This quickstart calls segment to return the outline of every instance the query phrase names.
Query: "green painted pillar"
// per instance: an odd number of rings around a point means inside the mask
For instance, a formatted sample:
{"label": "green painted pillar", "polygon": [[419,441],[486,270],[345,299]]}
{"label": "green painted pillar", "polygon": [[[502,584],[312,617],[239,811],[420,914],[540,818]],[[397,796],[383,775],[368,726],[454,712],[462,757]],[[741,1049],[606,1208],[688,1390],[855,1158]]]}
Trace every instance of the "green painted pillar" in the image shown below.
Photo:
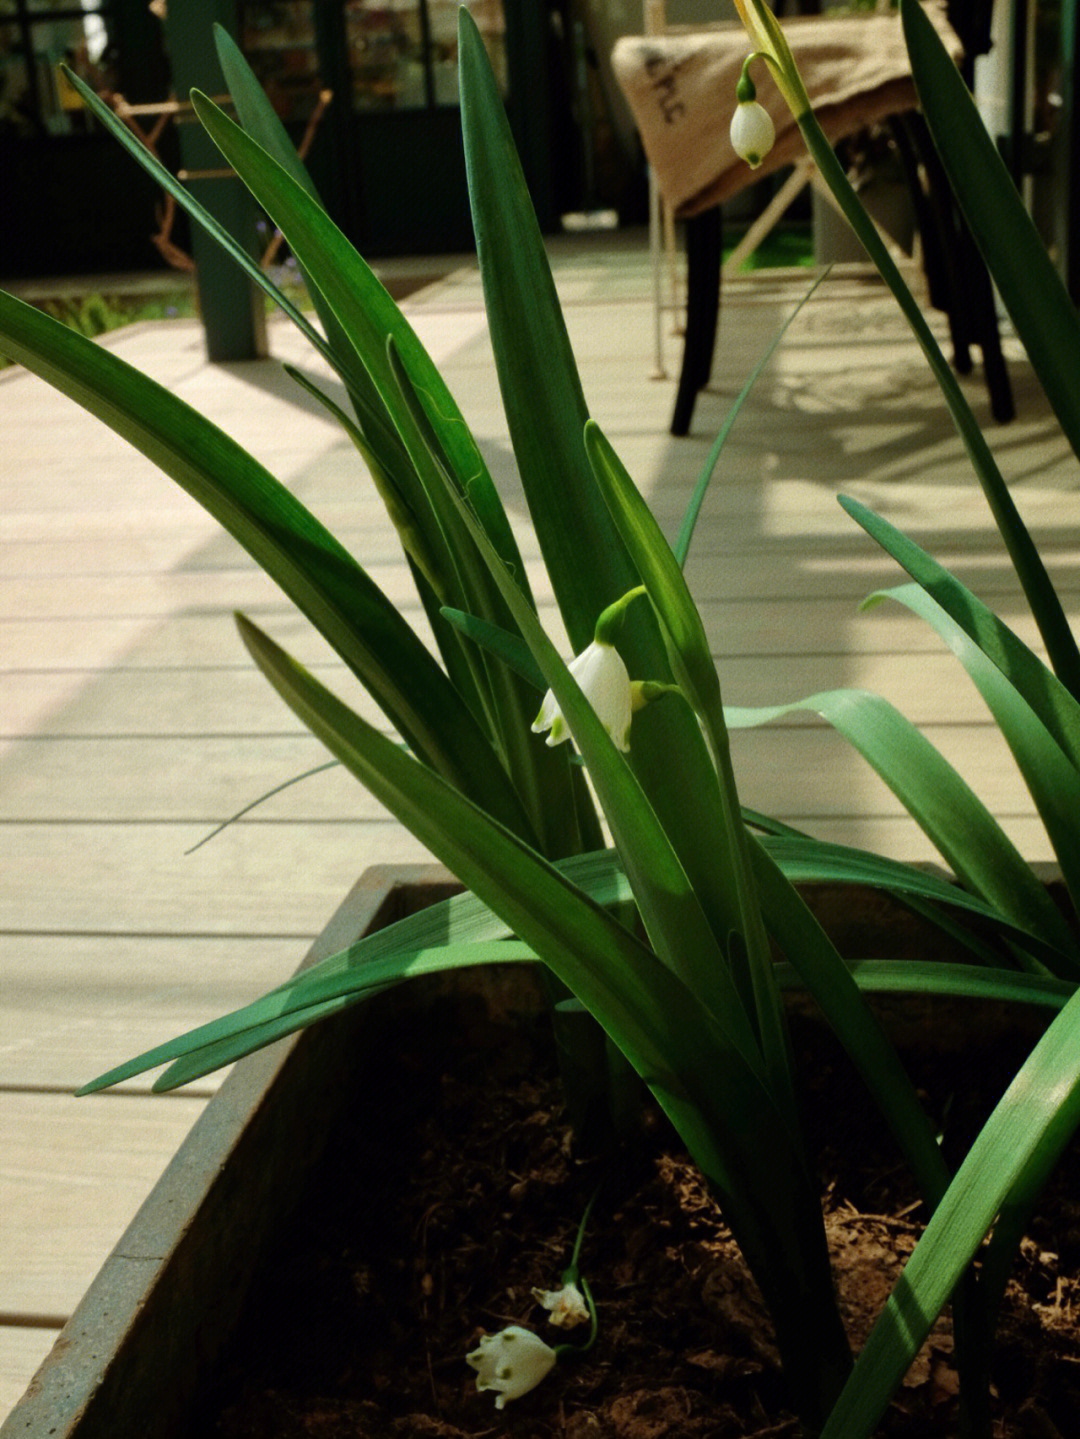
{"label": "green painted pillar", "polygon": [[[241,270],[200,227],[192,223],[192,246],[200,310],[205,334],[208,360],[217,363],[266,357],[267,349],[264,295],[243,274]],[[218,22],[236,38],[238,33],[238,6],[235,0],[186,0],[168,6],[165,34],[177,98],[186,98],[193,87],[215,97],[225,93],[225,82],[217,60],[211,27]],[[238,178],[189,179],[186,184],[191,193],[222,226],[253,255],[258,253],[256,224],[260,214],[253,200]],[[225,160],[194,117],[178,126],[182,167],[189,172],[226,169]]]}

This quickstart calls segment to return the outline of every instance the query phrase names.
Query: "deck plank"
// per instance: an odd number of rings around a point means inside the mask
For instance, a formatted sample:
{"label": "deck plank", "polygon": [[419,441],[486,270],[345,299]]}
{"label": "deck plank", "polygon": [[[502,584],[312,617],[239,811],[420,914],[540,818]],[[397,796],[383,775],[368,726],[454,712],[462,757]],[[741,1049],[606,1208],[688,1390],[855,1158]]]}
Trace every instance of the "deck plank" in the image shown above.
{"label": "deck plank", "polygon": [[0,1092],[0,1210],[5,1218],[0,1230],[0,1292],[5,1312],[23,1315],[61,1316],[69,1314],[206,1104],[205,1098],[108,1095],[77,1099],[62,1095]]}

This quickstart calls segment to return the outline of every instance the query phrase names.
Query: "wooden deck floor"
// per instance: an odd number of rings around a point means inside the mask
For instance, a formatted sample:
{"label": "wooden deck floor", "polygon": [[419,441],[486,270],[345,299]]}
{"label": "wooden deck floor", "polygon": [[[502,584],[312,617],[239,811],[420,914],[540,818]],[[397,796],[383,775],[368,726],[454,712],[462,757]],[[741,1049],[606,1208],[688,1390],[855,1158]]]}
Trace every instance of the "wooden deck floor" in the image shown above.
{"label": "wooden deck floor", "polygon": [[[214,1089],[210,1080],[172,1098],[150,1098],[144,1084],[80,1101],[70,1091],[109,1064],[246,999],[287,976],[357,874],[370,863],[423,858],[420,848],[337,770],[289,788],[192,855],[185,852],[238,807],[320,761],[321,752],[246,661],[230,613],[242,607],[346,695],[348,676],[238,548],[148,463],[37,380],[13,370],[0,375],[0,625],[3,876],[0,910],[0,1420],[13,1403],[113,1243]],[[983,500],[891,302],[874,283],[834,277],[798,320],[738,422],[701,523],[689,568],[732,704],[778,702],[842,684],[870,687],[894,699],[964,771],[1030,858],[1050,857],[1029,801],[974,693],[932,635],[897,606],[860,615],[860,597],[901,577],[834,503],[842,489],[868,502],[931,547],[1026,635],[1031,633]],[[716,428],[749,368],[806,281],[742,279],[727,287],[714,389],[699,402],[694,436],[677,442],[666,434],[674,383],[650,379],[652,337],[647,258],[641,245],[606,242],[557,250],[557,276],[592,410],[673,533]],[[118,332],[106,343],[219,421],[328,522],[411,617],[419,617],[390,528],[349,445],[279,369],[282,358],[322,371],[286,326],[272,326],[273,362],[208,367],[195,323],[174,322]],[[930,853],[887,790],[824,726],[805,722],[734,737],[743,800],[820,833],[909,858]],[[1021,418],[991,435],[1007,477],[1075,617],[1080,611],[1080,554],[1075,471],[1014,344],[1008,346]],[[475,273],[468,266],[405,302],[417,330],[440,362],[505,494],[527,558],[535,559],[505,437]],[[979,380],[966,382],[980,416],[988,410]]]}

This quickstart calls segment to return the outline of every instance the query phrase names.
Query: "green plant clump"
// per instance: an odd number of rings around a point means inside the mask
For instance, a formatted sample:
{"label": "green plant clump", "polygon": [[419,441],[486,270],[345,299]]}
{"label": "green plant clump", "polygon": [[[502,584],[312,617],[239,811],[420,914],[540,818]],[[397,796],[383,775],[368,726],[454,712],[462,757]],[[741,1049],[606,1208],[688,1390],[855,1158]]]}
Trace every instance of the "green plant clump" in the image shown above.
{"label": "green plant clump", "polygon": [[[460,19],[462,121],[472,210],[495,359],[516,461],[552,588],[575,656],[568,666],[541,626],[517,544],[483,458],[443,380],[387,291],[333,223],[235,44],[219,31],[219,52],[240,125],[196,90],[196,116],[286,240],[307,282],[321,331],[73,76],[89,108],[297,325],[345,384],[351,413],[293,372],[350,436],[394,523],[436,644],[434,656],[346,549],[248,453],[182,401],[68,327],[0,293],[0,346],[107,422],[213,513],[310,619],[376,701],[401,743],[367,723],[244,616],[239,631],[257,666],[329,750],[466,885],[468,893],[365,939],[239,1010],[130,1060],[85,1086],[88,1093],[165,1064],[154,1088],[174,1088],[407,977],[483,963],[541,963],[551,976],[557,1013],[572,995],[656,1097],[717,1197],[769,1309],[790,1395],[808,1430],[836,1439],[868,1437],[941,1307],[953,1302],[965,1433],[989,1435],[987,1358],[996,1301],[1033,1200],[1080,1118],[1080,938],[978,800],[904,718],[874,696],[836,692],[807,699],[861,750],[898,793],[952,866],[958,885],[860,851],[823,844],[740,808],[727,731],[779,714],[726,711],[703,623],[682,575],[697,515],[737,407],[720,432],[673,547],[587,407],[506,117],[478,30],[465,9]],[[953,648],[990,704],[1037,802],[1075,904],[1080,883],[1080,656],[1049,579],[951,372],[815,122],[780,26],[760,0],[739,0],[752,43],[792,106],[814,158],[913,325],[970,455],[1045,641],[1049,667],[921,549],[852,501],[845,506],[915,581],[891,596],[926,617]],[[817,1184],[805,1141],[779,977],[808,990],[862,1074],[921,1190],[930,1221],[865,1349],[853,1363],[834,1295]],[[915,0],[904,0],[904,23],[926,114],[1019,332],[1074,449],[1080,439],[1080,326],[948,58]],[[900,985],[917,991],[1009,996],[1060,1010],[953,1175],[913,1085],[866,1002],[865,990]],[[817,876],[890,889],[970,945],[965,965],[846,966],[792,884]],[[617,1109],[621,1071],[613,1062],[605,1078]],[[534,1351],[538,1379],[551,1366]]]}

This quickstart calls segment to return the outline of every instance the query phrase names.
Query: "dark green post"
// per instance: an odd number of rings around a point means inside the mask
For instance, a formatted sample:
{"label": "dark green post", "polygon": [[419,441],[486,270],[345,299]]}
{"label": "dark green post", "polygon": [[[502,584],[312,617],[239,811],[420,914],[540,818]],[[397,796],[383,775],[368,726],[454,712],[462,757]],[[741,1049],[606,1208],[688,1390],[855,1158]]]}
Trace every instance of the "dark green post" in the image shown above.
{"label": "dark green post", "polygon": [[[192,224],[192,247],[208,360],[216,363],[265,357],[267,353],[265,306],[262,294],[208,235]],[[212,31],[215,22],[238,37],[238,6],[235,0],[188,0],[168,7],[165,32],[177,98],[186,98],[193,87],[215,97],[225,93],[225,82],[217,60]],[[187,180],[187,189],[221,225],[253,255],[258,253],[256,223],[259,215],[253,199],[237,178]],[[179,124],[178,133],[183,169],[196,172],[226,168],[225,161],[197,121]]]}

